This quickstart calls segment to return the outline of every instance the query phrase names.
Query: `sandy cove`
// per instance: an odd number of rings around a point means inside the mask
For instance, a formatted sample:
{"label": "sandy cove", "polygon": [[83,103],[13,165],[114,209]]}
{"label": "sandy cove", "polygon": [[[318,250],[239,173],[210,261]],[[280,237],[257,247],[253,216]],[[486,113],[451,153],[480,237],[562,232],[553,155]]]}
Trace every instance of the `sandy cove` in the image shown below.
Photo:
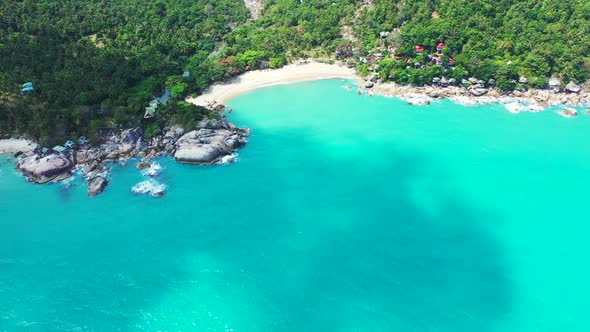
{"label": "sandy cove", "polygon": [[469,105],[489,103],[520,104],[527,105],[527,107],[513,107],[513,112],[526,111],[541,111],[546,107],[556,105],[588,107],[590,103],[590,97],[587,87],[583,87],[581,93],[556,93],[550,90],[540,90],[532,89],[524,92],[516,91],[505,94],[493,89],[481,96],[475,96],[465,87],[451,86],[444,88],[433,86],[415,87],[390,83],[375,82],[371,89],[363,88],[366,82],[358,76],[354,69],[338,64],[331,65],[312,61],[304,63],[291,64],[282,68],[270,70],[257,70],[248,72],[224,82],[214,84],[197,97],[188,97],[186,101],[198,105],[211,108],[224,103],[235,97],[259,88],[274,85],[333,78],[350,79],[356,81],[361,93],[374,93],[387,96],[394,96],[407,100],[410,104],[423,105],[428,104],[432,99],[447,98],[459,104]]}
{"label": "sandy cove", "polygon": [[34,142],[24,139],[8,138],[10,139],[0,139],[0,154],[8,153],[13,154],[19,152],[29,152],[33,150],[36,146]]}
{"label": "sandy cove", "polygon": [[250,71],[222,83],[217,83],[205,90],[203,94],[196,97],[188,97],[185,101],[198,105],[206,107],[212,107],[218,104],[223,104],[232,98],[262,87],[274,85],[325,79],[358,79],[354,69],[346,67],[342,65],[333,65],[316,62],[291,64],[278,69],[260,70]]}

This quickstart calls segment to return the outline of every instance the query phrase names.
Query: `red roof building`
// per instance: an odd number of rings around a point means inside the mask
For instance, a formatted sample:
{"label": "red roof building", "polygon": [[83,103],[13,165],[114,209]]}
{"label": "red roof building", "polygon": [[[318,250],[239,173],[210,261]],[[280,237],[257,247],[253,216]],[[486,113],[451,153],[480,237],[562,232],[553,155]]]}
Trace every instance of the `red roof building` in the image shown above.
{"label": "red roof building", "polygon": [[415,50],[416,53],[421,53],[425,51],[425,48],[424,47],[420,45],[416,45]]}
{"label": "red roof building", "polygon": [[441,57],[435,56],[433,56],[432,59],[435,64],[440,65],[442,64],[442,60]]}
{"label": "red roof building", "polygon": [[440,42],[439,44],[438,42],[436,49],[437,47],[437,51],[440,51],[438,52],[442,51],[442,50],[445,46],[444,42]]}
{"label": "red roof building", "polygon": [[402,55],[394,55],[394,59],[398,60],[403,59],[406,57]]}
{"label": "red roof building", "polygon": [[451,64],[455,64],[456,61],[455,58],[449,58],[449,63]]}

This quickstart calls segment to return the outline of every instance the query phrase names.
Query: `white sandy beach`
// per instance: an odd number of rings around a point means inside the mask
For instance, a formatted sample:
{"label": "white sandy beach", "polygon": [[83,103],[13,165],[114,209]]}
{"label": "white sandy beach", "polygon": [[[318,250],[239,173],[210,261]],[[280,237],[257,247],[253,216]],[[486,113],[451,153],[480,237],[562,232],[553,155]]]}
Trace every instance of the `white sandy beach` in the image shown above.
{"label": "white sandy beach", "polygon": [[24,139],[19,139],[11,138],[9,139],[0,139],[0,154],[8,153],[25,152],[31,151],[35,148],[36,144],[34,142]]}
{"label": "white sandy beach", "polygon": [[263,87],[273,85],[334,78],[353,79],[357,78],[354,69],[339,65],[333,65],[316,62],[310,62],[302,64],[292,64],[278,69],[266,70],[259,70],[247,72],[226,82],[215,84],[210,87],[201,95],[194,98],[188,97],[185,101],[202,106],[209,107],[215,104],[223,104],[232,98],[250,91]]}

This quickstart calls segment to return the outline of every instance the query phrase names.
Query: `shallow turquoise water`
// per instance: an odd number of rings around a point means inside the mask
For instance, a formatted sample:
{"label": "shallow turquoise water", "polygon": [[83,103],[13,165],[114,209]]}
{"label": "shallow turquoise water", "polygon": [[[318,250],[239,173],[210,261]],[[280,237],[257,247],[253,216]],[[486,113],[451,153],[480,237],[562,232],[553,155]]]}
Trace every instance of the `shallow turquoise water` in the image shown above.
{"label": "shallow turquoise water", "polygon": [[159,161],[165,168],[158,180],[169,187],[165,198],[135,196],[129,188],[145,179],[133,166],[113,168],[111,184],[102,195],[88,199],[81,181],[73,181],[69,190],[62,184],[41,186],[29,184],[12,169],[13,163],[0,160],[0,331],[456,331],[588,331],[588,259],[590,163],[589,142],[590,115],[567,120],[552,112],[512,115],[499,106],[463,107],[444,101],[425,107],[410,106],[397,99],[359,96],[342,88],[342,81],[321,81],[262,89],[231,101],[233,122],[253,129],[249,144],[240,151],[237,164],[214,167],[182,166],[167,158]]}

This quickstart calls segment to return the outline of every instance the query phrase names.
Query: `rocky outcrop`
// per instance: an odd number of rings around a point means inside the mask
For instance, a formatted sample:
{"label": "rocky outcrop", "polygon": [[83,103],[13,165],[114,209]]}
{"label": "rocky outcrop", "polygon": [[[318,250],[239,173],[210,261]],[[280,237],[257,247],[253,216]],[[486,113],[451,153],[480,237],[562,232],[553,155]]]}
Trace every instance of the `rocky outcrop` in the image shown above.
{"label": "rocky outcrop", "polygon": [[489,91],[488,89],[482,88],[474,88],[469,90],[472,95],[477,97],[482,96],[488,93]]}
{"label": "rocky outcrop", "polygon": [[73,167],[73,163],[65,156],[58,154],[51,154],[44,157],[40,157],[37,155],[32,155],[22,159],[17,164],[17,169],[21,171],[29,180],[38,183],[46,183],[52,181],[58,181],[67,178],[71,175],[71,170]]}
{"label": "rocky outcrop", "polygon": [[141,139],[143,134],[143,130],[139,127],[136,128],[124,130],[121,134],[120,142],[119,146],[118,151],[114,151],[109,155],[109,159],[114,159],[118,158],[118,154],[115,152],[119,152],[124,155],[131,154],[135,150],[138,145],[141,147]]}
{"label": "rocky outcrop", "polygon": [[236,149],[245,144],[248,131],[236,127],[225,119],[218,120],[204,120],[199,123],[197,127],[198,129],[185,134],[176,142],[176,147],[174,157],[177,161],[185,163],[202,164],[210,164],[218,161],[224,156],[229,155]]}
{"label": "rocky outcrop", "polygon": [[577,116],[577,110],[576,110],[572,108],[568,108],[558,112],[558,114],[564,117],[568,117],[569,118]]}
{"label": "rocky outcrop", "polygon": [[101,176],[97,176],[88,180],[88,195],[90,196],[94,196],[104,191],[104,190],[108,184],[108,180],[105,178]]}
{"label": "rocky outcrop", "polygon": [[575,83],[570,81],[565,87],[565,91],[571,93],[578,93],[581,91],[581,87]]}

